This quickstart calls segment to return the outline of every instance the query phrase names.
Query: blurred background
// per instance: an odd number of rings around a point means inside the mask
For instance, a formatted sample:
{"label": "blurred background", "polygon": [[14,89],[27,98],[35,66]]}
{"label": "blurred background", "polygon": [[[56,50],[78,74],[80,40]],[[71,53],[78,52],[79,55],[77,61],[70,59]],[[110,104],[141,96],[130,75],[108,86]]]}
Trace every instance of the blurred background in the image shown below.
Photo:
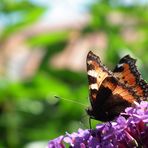
{"label": "blurred background", "polygon": [[[85,112],[85,106],[89,106],[88,93],[88,86],[86,70],[86,55],[90,49],[100,56],[104,64],[112,70],[120,58],[125,54],[129,54],[138,60],[138,68],[141,72],[144,79],[148,81],[148,0],[124,0],[70,0],[56,0],[52,1],[48,0],[1,0],[0,5],[0,148],[44,148],[49,140],[66,133],[66,131],[70,133],[75,131],[79,128],[89,128],[88,118]],[[58,96],[64,99],[58,99],[53,96]],[[72,100],[79,103],[72,102],[67,100]]]}

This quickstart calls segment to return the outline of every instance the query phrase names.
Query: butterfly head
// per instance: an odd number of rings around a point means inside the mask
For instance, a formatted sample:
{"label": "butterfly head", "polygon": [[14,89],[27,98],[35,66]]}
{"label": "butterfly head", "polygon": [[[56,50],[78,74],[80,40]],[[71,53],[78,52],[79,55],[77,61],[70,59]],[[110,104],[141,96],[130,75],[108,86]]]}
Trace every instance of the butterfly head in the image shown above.
{"label": "butterfly head", "polygon": [[89,116],[90,118],[94,118],[93,115],[93,111],[91,107],[88,107],[86,110],[86,112]]}
{"label": "butterfly head", "polygon": [[[97,121],[98,114],[96,115],[95,111],[92,107],[88,107],[86,110],[87,113],[91,119],[96,119]],[[100,117],[100,116],[99,115],[99,117]],[[99,120],[100,120],[100,119],[99,118]]]}
{"label": "butterfly head", "polygon": [[102,111],[99,112],[91,107],[90,107],[86,109],[86,111],[90,118],[93,119],[103,121],[109,121],[113,119],[114,117],[115,116],[111,116],[108,112]]}

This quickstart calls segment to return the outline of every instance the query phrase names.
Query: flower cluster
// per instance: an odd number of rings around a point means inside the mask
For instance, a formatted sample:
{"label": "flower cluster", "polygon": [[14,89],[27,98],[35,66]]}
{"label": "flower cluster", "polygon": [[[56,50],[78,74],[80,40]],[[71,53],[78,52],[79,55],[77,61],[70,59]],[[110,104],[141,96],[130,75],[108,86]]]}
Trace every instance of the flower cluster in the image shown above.
{"label": "flower cluster", "polygon": [[[69,143],[69,147],[80,148],[92,147],[93,148],[95,147],[100,148],[100,147],[107,148],[117,148],[115,147],[121,148],[132,147],[130,148],[136,147],[140,147],[147,148],[148,146],[148,102],[144,101],[143,101],[139,104],[137,103],[135,107],[130,107],[126,108],[124,113],[121,113],[119,117],[113,122],[111,122],[100,124],[96,126],[96,129],[91,129],[85,130],[79,129],[77,133],[71,133],[73,134],[66,133],[66,135],[62,136],[59,137],[53,140],[49,141],[47,148],[66,148],[65,143]],[[127,119],[124,119],[126,115]]]}

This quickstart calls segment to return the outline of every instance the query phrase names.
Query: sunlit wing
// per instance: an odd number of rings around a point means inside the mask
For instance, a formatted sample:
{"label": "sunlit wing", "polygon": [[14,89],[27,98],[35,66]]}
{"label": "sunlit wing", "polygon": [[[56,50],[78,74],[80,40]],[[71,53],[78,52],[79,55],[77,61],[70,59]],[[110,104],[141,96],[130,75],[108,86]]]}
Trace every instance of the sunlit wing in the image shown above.
{"label": "sunlit wing", "polygon": [[110,89],[110,90],[112,93],[112,97],[110,97],[110,98],[114,99],[109,101],[116,101],[116,98],[121,98],[123,100],[128,102],[132,104],[133,103],[137,100],[137,96],[133,90],[129,88],[128,90],[122,83],[118,82],[118,80],[116,78],[112,77],[108,77],[102,82],[102,86],[105,88]]}
{"label": "sunlit wing", "polygon": [[139,73],[135,64],[136,62],[136,60],[132,58],[128,55],[124,56],[119,62],[119,63],[115,68],[113,72],[114,77],[116,77],[119,81],[120,82],[126,86],[127,87],[133,89],[133,90],[137,96],[140,96],[138,97],[142,100],[145,100],[148,96],[148,86],[147,82],[145,82],[142,78],[140,73]]}

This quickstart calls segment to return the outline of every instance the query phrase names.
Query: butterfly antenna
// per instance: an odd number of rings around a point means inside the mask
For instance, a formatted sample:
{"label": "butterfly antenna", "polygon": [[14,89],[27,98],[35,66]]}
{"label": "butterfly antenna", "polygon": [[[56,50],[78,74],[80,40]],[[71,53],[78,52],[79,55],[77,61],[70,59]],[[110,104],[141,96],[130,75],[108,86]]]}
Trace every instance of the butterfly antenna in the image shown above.
{"label": "butterfly antenna", "polygon": [[61,100],[65,100],[70,102],[78,104],[86,108],[88,107],[88,106],[79,102],[69,99],[62,98],[58,96],[53,96],[56,98]]}

